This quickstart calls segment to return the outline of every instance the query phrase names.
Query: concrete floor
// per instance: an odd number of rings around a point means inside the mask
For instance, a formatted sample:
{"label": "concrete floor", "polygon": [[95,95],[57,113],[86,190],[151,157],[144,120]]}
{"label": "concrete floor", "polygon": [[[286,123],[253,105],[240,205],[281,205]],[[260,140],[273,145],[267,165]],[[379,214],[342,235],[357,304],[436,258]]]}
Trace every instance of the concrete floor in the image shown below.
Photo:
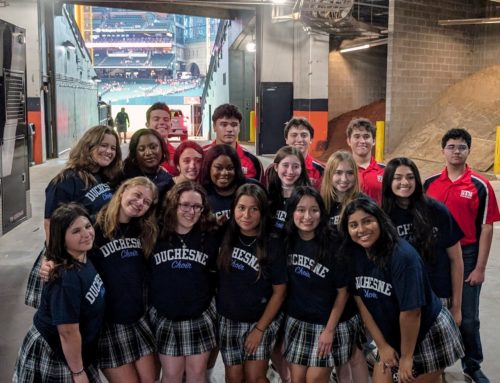
{"label": "concrete floor", "polygon": [[[9,382],[12,378],[12,374],[18,350],[27,331],[32,322],[34,310],[24,305],[24,295],[29,271],[42,246],[44,239],[43,223],[44,191],[49,180],[64,166],[65,158],[50,161],[30,168],[32,217],[0,238],[0,382]],[[500,364],[496,362],[494,355],[500,348],[500,328],[496,314],[500,313],[500,258],[498,254],[500,250],[500,225],[496,223],[494,237],[487,272],[486,282],[483,287],[481,305],[482,335],[485,358],[483,369],[492,382],[500,382]],[[446,382],[467,382],[458,364],[446,370]],[[219,358],[211,379],[211,383],[224,383],[223,366]],[[498,198],[500,201],[500,181],[492,182]],[[270,376],[272,382],[278,382],[275,376]],[[263,162],[270,163],[269,158],[263,158]]]}

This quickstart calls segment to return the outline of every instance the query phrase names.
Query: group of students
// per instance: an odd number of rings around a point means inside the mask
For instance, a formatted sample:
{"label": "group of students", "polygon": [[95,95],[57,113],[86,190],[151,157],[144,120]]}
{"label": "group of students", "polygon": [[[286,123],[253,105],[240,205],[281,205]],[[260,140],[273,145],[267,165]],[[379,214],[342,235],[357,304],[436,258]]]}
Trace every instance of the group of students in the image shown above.
{"label": "group of students", "polygon": [[225,104],[215,110],[213,119],[217,140],[204,149],[189,140],[178,145],[172,156],[161,133],[164,104],[148,112],[148,128],[137,131],[130,140],[129,153],[122,166],[118,135],[106,125],[89,129],[71,152],[66,168],[46,187],[46,252],[41,274],[47,279],[32,326],[20,349],[13,382],[99,382],[98,368],[110,382],[155,382],[161,364],[161,382],[203,382],[220,349],[227,382],[265,382],[270,358],[284,382],[327,382],[335,366],[338,382],[368,382],[369,375],[362,348],[368,334],[377,344],[379,363],[374,364],[373,382],[438,382],[443,370],[464,355],[460,331],[463,270],[459,241],[464,235],[446,206],[424,195],[418,169],[409,158],[391,159],[379,183],[380,168],[369,158],[365,176],[358,177],[357,160],[367,150],[364,135],[367,119],[352,120],[347,131],[353,153],[342,150],[331,155],[324,169],[307,153],[314,131],[306,119],[292,118],[285,128],[286,146],[280,149],[264,175],[258,160],[236,143],[241,115],[234,105]]}

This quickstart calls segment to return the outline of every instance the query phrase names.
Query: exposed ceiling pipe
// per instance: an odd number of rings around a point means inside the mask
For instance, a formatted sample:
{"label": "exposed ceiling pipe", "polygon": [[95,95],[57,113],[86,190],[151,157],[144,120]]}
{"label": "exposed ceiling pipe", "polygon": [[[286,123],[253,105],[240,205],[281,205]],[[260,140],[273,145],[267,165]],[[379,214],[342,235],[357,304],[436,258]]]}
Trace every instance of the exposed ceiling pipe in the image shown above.
{"label": "exposed ceiling pipe", "polygon": [[438,21],[438,25],[442,26],[459,25],[467,25],[490,24],[496,24],[500,23],[500,17],[491,17],[489,18],[478,18],[462,19],[440,20]]}

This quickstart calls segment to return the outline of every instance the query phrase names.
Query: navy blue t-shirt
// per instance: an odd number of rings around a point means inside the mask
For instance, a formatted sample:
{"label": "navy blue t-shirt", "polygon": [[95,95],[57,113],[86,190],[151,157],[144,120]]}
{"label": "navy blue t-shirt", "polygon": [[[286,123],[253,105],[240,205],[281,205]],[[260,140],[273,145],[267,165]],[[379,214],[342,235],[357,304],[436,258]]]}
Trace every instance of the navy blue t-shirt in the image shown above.
{"label": "navy blue t-shirt", "polygon": [[287,217],[287,203],[288,199],[284,197],[282,207],[278,209],[272,213],[272,231],[280,235],[284,235],[285,226]]}
{"label": "navy blue t-shirt", "polygon": [[[449,211],[444,204],[431,198],[426,198],[430,205],[430,211],[432,212],[433,234],[435,237],[434,250],[434,263],[425,262],[427,272],[432,287],[437,296],[441,298],[448,298],[452,296],[452,288],[450,262],[446,249],[456,244],[464,235],[462,231]],[[414,245],[413,230],[412,222],[413,218],[409,211],[396,205],[390,217],[398,232],[398,235]]]}
{"label": "navy blue t-shirt", "polygon": [[207,200],[210,207],[211,211],[214,215],[216,219],[221,219],[219,218],[224,217],[229,221],[231,211],[231,207],[233,200],[234,194],[229,195],[227,196],[223,196],[219,194],[215,191],[213,187],[207,187]]}
{"label": "navy blue t-shirt", "polygon": [[330,218],[329,223],[331,227],[335,230],[337,230],[338,225],[340,221],[342,208],[342,204],[340,202],[336,201],[331,201],[331,205],[329,215]]}
{"label": "navy blue t-shirt", "polygon": [[442,304],[433,292],[426,274],[422,260],[414,248],[406,240],[399,240],[396,246],[388,264],[385,269],[379,268],[373,261],[369,260],[364,249],[358,245],[354,245],[351,254],[354,263],[353,268],[353,287],[355,294],[359,295],[381,331],[386,341],[396,350],[400,353],[400,325],[399,320],[400,312],[421,308],[421,322],[417,340],[417,344],[423,339],[442,308]]}
{"label": "navy blue t-shirt", "polygon": [[203,233],[197,224],[188,234],[180,235],[174,233],[165,238],[159,238],[149,262],[151,273],[150,302],[161,314],[171,320],[184,320],[198,318],[209,306],[214,294],[213,278],[212,274],[215,269],[215,262],[220,244],[220,234],[216,231]]}
{"label": "navy blue t-shirt", "polygon": [[288,286],[285,312],[290,316],[306,322],[326,325],[334,305],[337,294],[337,289],[348,286],[349,275],[336,257],[335,253],[339,247],[338,241],[332,241],[331,252],[328,257],[320,262],[315,262],[315,256],[318,251],[318,244],[314,239],[307,241],[297,238],[293,251],[287,255]]}
{"label": "navy blue t-shirt", "polygon": [[175,185],[172,175],[162,167],[160,166],[157,172],[153,173],[146,173],[141,171],[139,167],[135,167],[129,166],[124,172],[123,177],[123,181],[129,179],[136,177],[142,176],[146,177],[152,181],[156,186],[158,190],[159,201],[163,201],[165,194]]}
{"label": "navy blue t-shirt", "polygon": [[113,239],[104,238],[101,228],[96,224],[95,231],[95,240],[94,245],[97,249],[92,254],[92,260],[106,287],[106,321],[110,323],[129,324],[137,322],[145,313],[144,286],[147,265],[139,237],[139,229],[137,221],[133,220],[128,224],[120,224],[116,231]]}
{"label": "navy blue t-shirt", "polygon": [[64,174],[64,179],[56,183],[50,182],[45,191],[46,197],[44,218],[49,219],[53,212],[60,204],[64,203],[75,202],[83,205],[87,210],[91,216],[95,216],[104,205],[109,202],[112,196],[112,191],[110,186],[100,174],[93,174],[97,182],[94,186],[86,187],[84,182],[73,170],[67,170]]}
{"label": "navy blue t-shirt", "polygon": [[231,265],[229,271],[219,269],[218,275],[217,308],[218,313],[234,321],[251,323],[256,322],[260,319],[273,293],[273,285],[285,284],[287,280],[286,269],[286,259],[281,249],[281,242],[276,239],[269,239],[267,247],[266,258],[259,263],[256,256],[256,247],[255,237],[239,236],[238,244],[233,248]]}
{"label": "navy blue t-shirt", "polygon": [[61,360],[65,361],[58,332],[57,325],[79,323],[82,340],[82,357],[86,366],[91,363],[94,358],[97,338],[103,321],[105,308],[105,291],[103,283],[92,263],[89,259],[85,264],[79,263],[79,267],[74,267],[70,269],[61,270],[60,275],[55,280],[44,285],[40,306],[34,317],[34,325],[56,354]]}

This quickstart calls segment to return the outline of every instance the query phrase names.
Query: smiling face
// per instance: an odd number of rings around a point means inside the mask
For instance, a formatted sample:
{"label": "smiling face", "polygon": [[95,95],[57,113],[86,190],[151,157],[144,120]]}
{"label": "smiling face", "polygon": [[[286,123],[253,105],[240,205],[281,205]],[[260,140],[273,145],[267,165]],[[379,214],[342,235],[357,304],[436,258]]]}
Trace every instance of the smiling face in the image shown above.
{"label": "smiling face", "polygon": [[297,148],[303,155],[305,158],[308,153],[309,148],[312,140],[311,135],[309,131],[306,127],[301,125],[295,126],[290,128],[288,132],[287,136],[285,140],[287,145]]}
{"label": "smiling face", "polygon": [[210,169],[210,176],[213,183],[217,188],[223,190],[231,187],[235,179],[235,170],[234,165],[230,157],[225,155],[219,155],[212,163]]}
{"label": "smiling face", "polygon": [[146,124],[148,128],[155,130],[160,134],[165,141],[168,141],[168,135],[171,128],[171,118],[170,113],[165,110],[161,109],[158,109],[151,111],[150,115],[149,120]]}
{"label": "smiling face", "polygon": [[162,160],[163,156],[161,144],[157,137],[152,134],[143,134],[139,139],[137,147],[136,157],[139,168],[144,172],[149,173],[156,172]]}
{"label": "smiling face", "polygon": [[180,195],[177,210],[177,221],[176,232],[180,234],[185,234],[191,231],[194,226],[199,221],[201,214],[202,210],[199,209],[199,207],[203,207],[203,203],[202,196],[198,192],[189,190],[184,192]]}
{"label": "smiling face", "polygon": [[119,221],[121,223],[129,222],[131,218],[140,217],[144,216],[153,203],[153,193],[151,189],[142,185],[138,185],[134,186],[129,186],[123,191],[120,204]]}
{"label": "smiling face", "polygon": [[355,156],[362,157],[367,157],[371,156],[373,145],[374,147],[374,138],[371,133],[367,130],[362,128],[354,128],[350,137],[347,138],[347,142],[352,152]]}
{"label": "smiling face", "polygon": [[293,213],[293,217],[294,223],[298,230],[299,235],[302,239],[307,240],[314,238],[314,231],[320,223],[321,217],[321,211],[319,206],[315,198],[311,196],[305,195],[300,200],[295,209]]}
{"label": "smiling face", "polygon": [[283,187],[288,187],[294,186],[295,182],[300,178],[302,168],[300,160],[294,155],[286,155],[278,164],[274,164],[274,167],[281,181]]}
{"label": "smiling face", "polygon": [[354,187],[356,174],[354,169],[351,164],[347,161],[341,161],[334,172],[332,178],[332,184],[334,188],[338,194],[343,195]]}
{"label": "smiling face", "polygon": [[352,241],[366,249],[370,249],[380,236],[380,226],[377,220],[373,215],[369,214],[363,210],[359,209],[348,217],[348,231]]}
{"label": "smiling face", "polygon": [[93,160],[100,168],[104,168],[110,165],[113,161],[116,156],[117,141],[114,135],[110,134],[105,134],[100,144],[93,148],[91,154]]}
{"label": "smiling face", "polygon": [[65,247],[67,252],[75,259],[77,259],[88,251],[92,249],[95,235],[93,227],[90,221],[85,216],[81,216],[76,218],[67,229],[65,233]]}
{"label": "smiling face", "polygon": [[391,184],[391,189],[395,196],[402,202],[410,197],[414,192],[416,183],[414,174],[410,167],[403,165],[396,168]]}
{"label": "smiling face", "polygon": [[225,144],[234,146],[238,137],[240,129],[240,123],[238,119],[234,117],[223,117],[216,120],[214,124],[214,130],[216,134],[216,144]]}
{"label": "smiling face", "polygon": [[242,195],[239,199],[235,207],[234,216],[235,221],[239,227],[242,234],[248,236],[256,236],[258,233],[258,228],[260,224],[261,214],[257,200],[254,197],[246,195]]}
{"label": "smiling face", "polygon": [[201,170],[202,160],[202,154],[191,148],[186,148],[181,154],[179,158],[179,162],[178,169],[181,175],[182,175],[187,179],[193,181],[197,180]]}

